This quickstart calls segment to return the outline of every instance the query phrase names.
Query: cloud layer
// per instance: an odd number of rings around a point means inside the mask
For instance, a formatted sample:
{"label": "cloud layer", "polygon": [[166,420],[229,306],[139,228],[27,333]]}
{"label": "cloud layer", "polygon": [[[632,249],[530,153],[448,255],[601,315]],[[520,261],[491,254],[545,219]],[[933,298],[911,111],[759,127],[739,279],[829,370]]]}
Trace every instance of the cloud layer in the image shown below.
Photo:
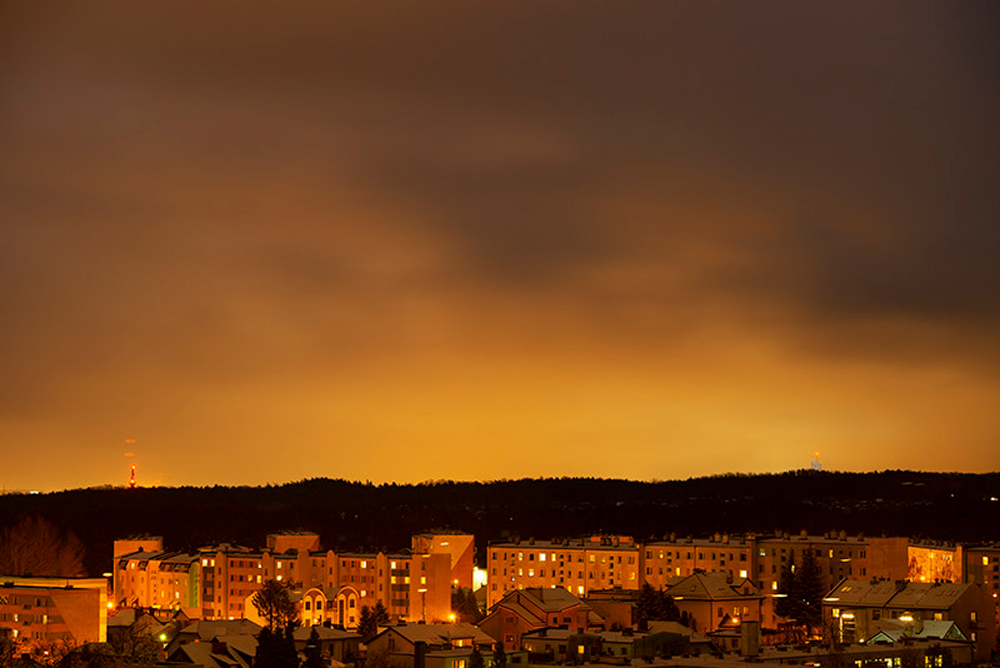
{"label": "cloud layer", "polygon": [[377,480],[572,475],[655,478],[801,467],[818,451],[831,468],[997,469],[1000,318],[996,178],[1000,171],[998,66],[988,28],[998,20],[993,5],[606,3],[394,3],[383,4],[157,3],[5,8],[0,174],[0,442],[13,457],[1,478],[8,487],[54,488],[119,481],[128,464],[119,451],[125,437],[138,437],[137,460],[147,483],[253,483],[320,475]]}

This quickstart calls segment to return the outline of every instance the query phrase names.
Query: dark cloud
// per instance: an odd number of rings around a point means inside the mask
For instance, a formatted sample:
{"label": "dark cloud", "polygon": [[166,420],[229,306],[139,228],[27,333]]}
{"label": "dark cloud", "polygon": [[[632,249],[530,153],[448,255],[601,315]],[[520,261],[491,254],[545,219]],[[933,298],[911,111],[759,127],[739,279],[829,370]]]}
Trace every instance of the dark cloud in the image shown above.
{"label": "dark cloud", "polygon": [[[148,3],[110,2],[84,7],[3,7],[0,188],[0,369],[0,439],[37,438],[40,449],[101,440],[130,422],[190,447],[246,447],[258,454],[291,424],[307,425],[303,439],[319,455],[336,432],[344,450],[381,443],[421,443],[434,461],[476,441],[549,453],[545,470],[455,468],[455,477],[556,473],[571,448],[596,456],[624,437],[634,461],[645,461],[662,442],[744,454],[749,433],[769,433],[771,447],[747,461],[747,469],[785,467],[802,440],[834,448],[845,467],[894,466],[912,445],[939,446],[945,425],[907,422],[912,413],[948,415],[967,426],[969,467],[1000,429],[988,410],[998,395],[996,177],[1000,172],[999,93],[992,4],[771,3],[765,6],[692,3],[435,3],[398,1],[386,4]],[[655,461],[658,478],[711,471],[713,463],[691,461],[675,472],[667,459]],[[271,475],[262,459],[249,457],[240,481]],[[648,469],[579,469],[575,473],[651,476]],[[361,457],[343,475],[372,478]],[[164,481],[184,482],[182,473],[163,464]],[[96,470],[73,480],[103,482]],[[16,475],[32,480],[27,459]],[[962,387],[942,400],[940,387]]]}

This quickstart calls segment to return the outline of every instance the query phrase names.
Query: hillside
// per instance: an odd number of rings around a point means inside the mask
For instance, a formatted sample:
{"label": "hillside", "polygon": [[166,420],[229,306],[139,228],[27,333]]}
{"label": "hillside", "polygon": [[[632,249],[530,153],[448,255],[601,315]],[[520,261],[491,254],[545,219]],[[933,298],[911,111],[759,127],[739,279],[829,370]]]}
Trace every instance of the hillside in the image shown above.
{"label": "hillside", "polygon": [[645,482],[605,479],[533,479],[485,482],[436,482],[413,485],[382,485],[321,478],[274,486],[246,487],[115,489],[81,489],[48,494],[0,496],[0,528],[13,524],[21,514],[39,515],[77,534],[87,546],[85,565],[92,576],[109,570],[114,538],[143,533],[162,535],[168,549],[186,549],[223,541],[260,547],[267,533],[286,528],[310,529],[320,533],[325,548],[402,550],[412,533],[433,528],[451,528],[475,533],[481,551],[488,541],[514,536],[547,538],[605,532],[632,535],[641,541],[670,533],[701,536],[716,532],[843,531],[873,535],[901,535],[973,543],[1000,540],[1000,501],[1000,473],[976,474],[907,472],[843,473],[806,470],[769,475],[725,475],[679,481]]}

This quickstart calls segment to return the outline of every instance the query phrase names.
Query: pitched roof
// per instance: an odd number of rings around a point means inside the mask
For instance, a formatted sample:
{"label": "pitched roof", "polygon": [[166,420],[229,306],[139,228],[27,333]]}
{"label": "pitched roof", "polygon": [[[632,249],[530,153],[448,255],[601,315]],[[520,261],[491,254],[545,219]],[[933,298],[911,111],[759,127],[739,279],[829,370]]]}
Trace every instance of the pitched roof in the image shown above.
{"label": "pitched roof", "polygon": [[687,637],[691,643],[708,643],[708,639],[686,626],[676,621],[648,621],[648,628],[650,633],[667,633]]}
{"label": "pitched roof", "polygon": [[894,623],[891,628],[883,628],[869,639],[865,644],[872,644],[878,642],[897,642],[904,638],[910,637],[920,639],[937,639],[963,641],[968,639],[954,621],[946,620],[925,620],[921,627]]}
{"label": "pitched roof", "polygon": [[971,583],[925,583],[902,581],[897,582],[853,580],[846,579],[839,582],[823,601],[832,605],[843,606],[890,608],[946,610],[952,607],[957,600],[975,585]]}
{"label": "pitched roof", "polygon": [[578,605],[584,610],[590,610],[589,606],[580,599],[564,588],[560,587],[548,588],[526,588],[522,590],[513,590],[511,594],[515,594],[525,599],[531,604],[546,613],[559,612],[573,606]]}
{"label": "pitched roof", "polygon": [[327,641],[358,638],[361,637],[356,633],[338,629],[318,626],[312,627],[298,627],[293,630],[293,638],[297,641],[307,641],[313,629],[315,629],[321,641]]}
{"label": "pitched roof", "polygon": [[450,644],[451,640],[470,639],[477,643],[492,645],[496,640],[470,623],[432,623],[430,624],[406,624],[389,627],[379,635],[395,632],[402,636],[411,643],[421,641],[430,645],[441,644]]}
{"label": "pitched roof", "polygon": [[237,620],[195,620],[183,628],[179,633],[196,635],[202,642],[225,636],[244,635],[256,636],[261,630],[261,626],[247,619],[239,619]]}
{"label": "pitched roof", "polygon": [[[762,596],[756,586],[746,578],[732,578],[725,573],[707,572],[697,572],[691,575],[678,579],[672,579],[665,593],[675,599],[716,600],[731,599],[744,599],[750,597],[758,598]],[[743,594],[742,589],[748,589],[751,593]]]}

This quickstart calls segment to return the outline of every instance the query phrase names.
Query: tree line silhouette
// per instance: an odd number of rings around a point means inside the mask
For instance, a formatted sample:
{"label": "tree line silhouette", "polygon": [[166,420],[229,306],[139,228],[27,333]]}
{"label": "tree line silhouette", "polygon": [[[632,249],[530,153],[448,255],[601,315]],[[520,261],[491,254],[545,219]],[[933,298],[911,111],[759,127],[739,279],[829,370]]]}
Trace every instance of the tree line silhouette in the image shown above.
{"label": "tree line silhouette", "polygon": [[440,528],[475,533],[481,562],[487,542],[517,538],[568,538],[601,533],[633,536],[638,540],[660,539],[669,534],[703,536],[718,532],[768,534],[776,531],[821,533],[834,530],[871,535],[904,535],[919,538],[977,543],[1000,540],[999,473],[975,474],[893,471],[854,473],[801,470],[767,475],[729,474],[684,480],[648,482],[591,478],[554,478],[467,482],[437,481],[418,484],[379,484],[323,478],[260,487],[88,488],[45,494],[0,496],[0,529],[13,526],[26,517],[44,517],[61,531],[74,533],[85,546],[84,567],[91,576],[111,569],[113,540],[131,535],[162,535],[168,550],[191,550],[225,541],[260,548],[269,533],[290,528],[319,532],[325,549],[397,551],[408,547],[410,534]]}

